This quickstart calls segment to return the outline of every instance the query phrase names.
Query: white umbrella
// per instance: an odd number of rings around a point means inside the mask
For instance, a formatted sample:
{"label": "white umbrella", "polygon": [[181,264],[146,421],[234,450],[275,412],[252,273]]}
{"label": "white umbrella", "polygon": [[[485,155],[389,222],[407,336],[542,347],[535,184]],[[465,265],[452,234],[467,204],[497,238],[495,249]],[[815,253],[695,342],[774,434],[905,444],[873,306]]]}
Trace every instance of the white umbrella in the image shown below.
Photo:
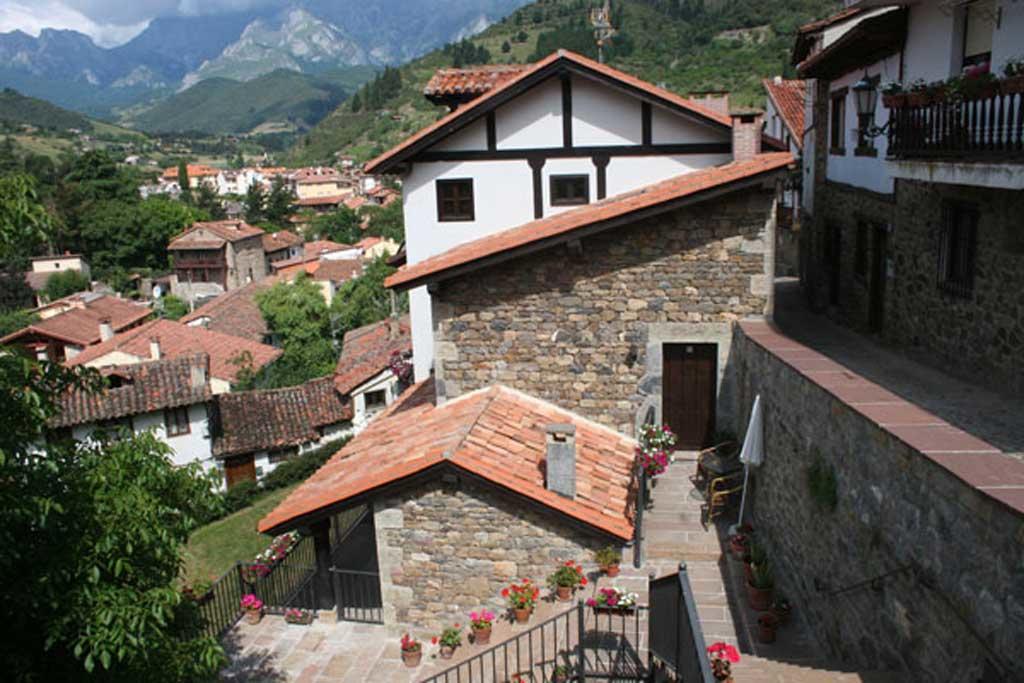
{"label": "white umbrella", "polygon": [[744,484],[738,521],[730,530],[730,533],[736,533],[736,528],[742,524],[749,479],[750,467],[759,467],[764,461],[763,436],[763,414],[760,395],[756,395],[753,405],[747,430],[740,455],[740,461],[744,463]]}

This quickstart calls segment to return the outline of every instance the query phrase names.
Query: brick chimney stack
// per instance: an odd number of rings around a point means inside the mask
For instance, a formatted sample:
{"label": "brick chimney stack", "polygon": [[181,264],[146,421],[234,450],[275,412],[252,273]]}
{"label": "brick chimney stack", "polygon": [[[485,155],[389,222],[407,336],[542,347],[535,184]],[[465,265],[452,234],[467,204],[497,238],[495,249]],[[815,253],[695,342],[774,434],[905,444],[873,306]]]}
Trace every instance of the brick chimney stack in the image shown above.
{"label": "brick chimney stack", "polygon": [[110,318],[106,318],[99,321],[99,332],[101,341],[106,341],[110,339],[114,336],[114,332]]}
{"label": "brick chimney stack", "polygon": [[732,145],[734,161],[742,161],[750,159],[761,153],[763,111],[743,111],[729,113],[732,120]]}
{"label": "brick chimney stack", "polygon": [[724,115],[729,115],[730,111],[730,94],[726,91],[694,91],[687,94],[688,98],[695,103],[702,106]]}
{"label": "brick chimney stack", "polygon": [[162,352],[160,342],[158,337],[152,337],[150,340],[150,354],[151,360],[161,360],[162,356]]}

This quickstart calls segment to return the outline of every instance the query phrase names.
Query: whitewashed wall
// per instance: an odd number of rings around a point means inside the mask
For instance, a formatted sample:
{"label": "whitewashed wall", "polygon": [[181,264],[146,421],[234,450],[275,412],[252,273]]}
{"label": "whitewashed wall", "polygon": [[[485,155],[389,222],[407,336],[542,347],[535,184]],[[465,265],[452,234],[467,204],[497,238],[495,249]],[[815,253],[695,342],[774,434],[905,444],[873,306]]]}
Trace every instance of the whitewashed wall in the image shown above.
{"label": "whitewashed wall", "polygon": [[[199,461],[208,469],[214,466],[206,403],[198,403],[188,407],[190,433],[172,437],[167,436],[163,410],[140,414],[132,416],[131,421],[134,433],[150,431],[161,441],[165,443],[173,450],[172,459],[175,465],[180,466]],[[77,440],[83,441],[88,440],[96,429],[95,423],[74,426],[72,436]]]}
{"label": "whitewashed wall", "polygon": [[397,397],[398,381],[390,369],[386,369],[355,389],[351,393],[354,408],[353,427],[353,433],[360,433],[379,411],[367,412],[365,398],[366,393],[381,390],[385,390],[385,407],[391,404]]}

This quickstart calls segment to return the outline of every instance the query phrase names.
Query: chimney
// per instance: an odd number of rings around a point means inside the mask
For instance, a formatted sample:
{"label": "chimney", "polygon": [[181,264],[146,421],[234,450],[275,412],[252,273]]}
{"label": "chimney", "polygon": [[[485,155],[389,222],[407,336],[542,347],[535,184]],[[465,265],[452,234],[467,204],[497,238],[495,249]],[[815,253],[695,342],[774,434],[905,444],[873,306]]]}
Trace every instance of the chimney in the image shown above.
{"label": "chimney", "polygon": [[781,75],[776,75],[773,80],[774,84],[777,85],[782,85],[783,80]]}
{"label": "chimney", "polygon": [[696,91],[688,94],[688,98],[697,104],[723,115],[729,115],[730,109],[730,96],[728,92],[724,91]]}
{"label": "chimney", "polygon": [[763,112],[759,111],[744,111],[731,113],[732,125],[732,145],[734,161],[742,161],[750,159],[761,153],[761,144]]}
{"label": "chimney", "polygon": [[99,332],[101,341],[106,341],[112,338],[114,333],[110,318],[106,318],[99,321]]}
{"label": "chimney", "polygon": [[399,321],[397,317],[392,316],[388,318],[388,336],[389,340],[397,339],[400,335],[400,328]]}
{"label": "chimney", "polygon": [[553,423],[546,426],[546,489],[568,498],[574,498],[576,491],[576,466],[575,425],[567,423]]}
{"label": "chimney", "polygon": [[158,337],[152,337],[150,340],[150,354],[151,360],[160,360],[162,356],[160,342]]}
{"label": "chimney", "polygon": [[207,355],[204,363],[200,365],[193,364],[190,368],[190,381],[193,389],[199,389],[205,387],[207,380],[207,373],[209,360]]}

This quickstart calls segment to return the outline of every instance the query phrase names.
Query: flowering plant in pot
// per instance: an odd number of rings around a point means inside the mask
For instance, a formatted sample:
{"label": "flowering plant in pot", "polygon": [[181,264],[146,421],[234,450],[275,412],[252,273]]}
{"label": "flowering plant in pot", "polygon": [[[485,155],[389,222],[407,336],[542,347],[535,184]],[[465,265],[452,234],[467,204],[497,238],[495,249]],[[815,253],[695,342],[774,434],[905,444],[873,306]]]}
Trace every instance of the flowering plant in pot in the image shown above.
{"label": "flowering plant in pot", "polygon": [[621,553],[610,545],[600,549],[594,553],[594,560],[602,571],[610,578],[618,576],[620,569],[621,557]]}
{"label": "flowering plant in pot", "polygon": [[518,623],[527,623],[539,596],[539,589],[528,579],[523,579],[519,582],[511,584],[502,590],[501,594],[507,601],[510,608],[513,612]]}
{"label": "flowering plant in pot", "polygon": [[759,635],[758,633],[759,641],[763,643],[774,643],[778,624],[778,619],[773,613],[766,613],[758,616]]}
{"label": "flowering plant in pot", "polygon": [[1005,62],[1002,68],[1003,78],[1000,84],[1000,91],[1005,94],[1010,94],[1024,92],[1024,56],[1020,56],[1011,58]]}
{"label": "flowering plant in pot", "polygon": [[667,425],[645,424],[640,430],[638,437],[639,444],[636,450],[637,462],[647,475],[652,478],[652,487],[655,482],[655,478],[666,470],[670,462],[670,455],[678,439]]}
{"label": "flowering plant in pot", "polygon": [[435,636],[432,640],[433,644],[439,645],[439,656],[444,659],[452,658],[455,648],[461,645],[461,628],[459,624],[454,624],[453,626],[445,628],[439,636]]}
{"label": "flowering plant in pot", "polygon": [[880,89],[882,94],[882,100],[884,105],[888,108],[896,108],[903,105],[906,100],[902,84],[896,81],[891,81],[883,84]]}
{"label": "flowering plant in pot", "polygon": [[587,585],[587,580],[583,573],[581,565],[570,560],[562,564],[551,574],[547,578],[548,587],[555,591],[558,599],[563,602],[571,599],[572,593],[576,588]]}
{"label": "flowering plant in pot", "polygon": [[415,667],[419,665],[422,657],[422,646],[420,642],[411,637],[407,632],[402,637],[400,643],[401,652],[403,663],[408,667]]}
{"label": "flowering plant in pot", "polygon": [[308,625],[312,623],[314,616],[311,610],[296,608],[290,608],[285,611],[284,615],[286,623],[301,625]]}
{"label": "flowering plant in pot", "polygon": [[752,542],[749,546],[747,553],[744,557],[745,578],[749,583],[752,579],[754,565],[762,565],[767,563],[767,553],[762,545],[756,542]]}
{"label": "flowering plant in pot", "polygon": [[243,596],[240,601],[240,607],[244,610],[247,623],[252,624],[258,624],[262,617],[262,611],[264,604],[256,595],[250,593]]}
{"label": "flowering plant in pot", "polygon": [[589,598],[586,602],[587,605],[594,608],[595,612],[600,611],[627,611],[633,609],[636,605],[638,597],[637,593],[629,593],[617,587],[599,589],[595,597]]}
{"label": "flowering plant in pot", "polygon": [[774,581],[769,563],[751,564],[751,579],[747,582],[748,602],[751,608],[758,611],[764,611],[769,610],[773,596]]}
{"label": "flowering plant in pot", "polygon": [[730,535],[729,542],[730,551],[733,559],[739,560],[743,559],[745,555],[749,553],[749,548],[751,541],[750,535],[740,532]]}
{"label": "flowering plant in pot", "polygon": [[552,675],[552,683],[565,683],[569,680],[570,670],[568,666],[563,664],[559,664],[554,667]]}
{"label": "flowering plant in pot", "polygon": [[724,642],[717,642],[707,647],[707,651],[711,661],[712,672],[716,679],[720,681],[731,681],[731,664],[740,662],[740,654],[736,647]]}
{"label": "flowering plant in pot", "polygon": [[472,612],[469,614],[470,622],[470,626],[473,636],[473,640],[475,644],[483,645],[488,643],[491,635],[493,622],[495,618],[494,612],[484,609],[478,612]]}

